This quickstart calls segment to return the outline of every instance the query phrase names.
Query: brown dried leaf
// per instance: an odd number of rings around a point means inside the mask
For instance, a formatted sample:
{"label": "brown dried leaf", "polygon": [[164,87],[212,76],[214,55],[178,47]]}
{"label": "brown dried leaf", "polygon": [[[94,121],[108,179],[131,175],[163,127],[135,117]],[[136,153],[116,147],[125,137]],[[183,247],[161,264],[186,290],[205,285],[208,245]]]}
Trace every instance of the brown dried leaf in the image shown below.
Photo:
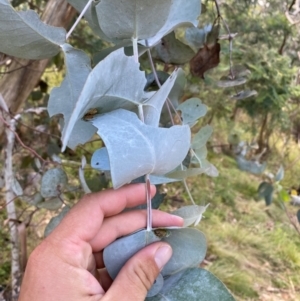
{"label": "brown dried leaf", "polygon": [[204,73],[209,70],[213,68],[217,67],[220,61],[220,52],[221,48],[219,43],[217,43],[209,47],[206,45],[198,51],[198,53],[191,59],[190,64],[190,71],[193,76],[197,76],[204,79]]}

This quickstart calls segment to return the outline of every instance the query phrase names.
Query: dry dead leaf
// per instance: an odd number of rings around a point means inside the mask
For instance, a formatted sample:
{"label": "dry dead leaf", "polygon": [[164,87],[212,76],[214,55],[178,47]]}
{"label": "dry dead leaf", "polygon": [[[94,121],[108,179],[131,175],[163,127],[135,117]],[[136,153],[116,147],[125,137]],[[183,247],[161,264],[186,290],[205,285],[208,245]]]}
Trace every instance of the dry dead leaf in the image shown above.
{"label": "dry dead leaf", "polygon": [[199,77],[204,79],[204,73],[209,70],[213,68],[217,67],[220,61],[220,50],[221,48],[219,43],[217,43],[209,47],[206,45],[198,51],[198,53],[191,59],[190,64],[190,70],[192,75],[195,76]]}

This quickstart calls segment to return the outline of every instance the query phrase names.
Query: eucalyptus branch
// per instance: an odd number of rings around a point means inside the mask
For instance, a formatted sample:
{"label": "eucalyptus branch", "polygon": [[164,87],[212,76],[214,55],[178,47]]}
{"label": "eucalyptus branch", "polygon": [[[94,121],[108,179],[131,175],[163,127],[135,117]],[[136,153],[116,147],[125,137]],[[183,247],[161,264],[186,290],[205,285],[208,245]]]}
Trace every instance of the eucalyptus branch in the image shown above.
{"label": "eucalyptus branch", "polygon": [[[159,80],[155,66],[153,60],[150,49],[148,49],[147,52],[148,57],[150,64],[152,72],[153,72],[155,81],[158,87],[161,88],[162,85],[161,84]],[[169,115],[172,125],[174,125],[175,124],[172,113],[171,112],[170,106],[171,106],[175,113],[179,118],[180,120],[180,117],[177,111],[174,107],[170,99],[168,98],[167,97],[166,105]],[[146,46],[148,46],[148,42],[146,39]]]}
{"label": "eucalyptus branch", "polygon": [[75,22],[69,31],[66,36],[66,39],[68,39],[80,21],[93,1],[94,0],[89,0],[85,7],[84,8]]}
{"label": "eucalyptus branch", "polygon": [[133,52],[134,61],[137,63],[139,63],[138,45],[138,41],[136,37],[134,38],[132,38]]}
{"label": "eucalyptus branch", "polygon": [[147,208],[147,231],[151,231],[152,229],[152,210],[151,193],[151,188],[150,184],[149,175],[145,175],[146,194]]}
{"label": "eucalyptus branch", "polygon": [[[146,223],[147,225],[146,230],[151,232],[152,228],[152,211],[151,192],[151,187],[150,183],[149,174],[145,174],[145,193],[147,208],[147,218]],[[137,38],[132,38],[133,47],[134,61],[139,64],[138,44],[137,42],[138,42]],[[140,104],[138,107],[138,112],[140,120],[144,123],[145,121],[144,113],[143,109],[143,105]]]}
{"label": "eucalyptus branch", "polygon": [[[154,65],[154,64],[150,49],[148,49],[147,52],[148,57],[155,80],[159,88],[161,88],[161,84],[158,77],[156,69]],[[172,113],[171,112],[170,106],[171,106],[175,113],[179,118],[180,121],[181,119],[176,109],[169,98],[167,98],[166,104],[170,118],[170,119],[173,126],[175,124]],[[186,190],[192,203],[195,205],[195,203],[189,188],[185,179],[183,179],[183,182]],[[181,164],[181,170],[183,170],[183,164]],[[148,42],[146,39],[146,46],[148,46]]]}

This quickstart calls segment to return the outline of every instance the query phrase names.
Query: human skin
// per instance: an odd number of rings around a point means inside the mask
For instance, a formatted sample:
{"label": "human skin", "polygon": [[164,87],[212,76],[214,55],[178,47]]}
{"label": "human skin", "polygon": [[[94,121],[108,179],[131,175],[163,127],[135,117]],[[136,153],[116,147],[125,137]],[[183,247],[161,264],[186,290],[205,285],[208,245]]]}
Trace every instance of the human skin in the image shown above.
{"label": "human skin", "polygon": [[[129,234],[146,226],[146,210],[136,210],[123,212],[124,208],[129,208],[145,203],[145,184],[131,184],[116,190],[109,190],[84,196],[70,211],[58,226],[30,255],[22,283],[19,301],[94,301],[98,300],[105,301],[121,300],[126,301],[141,301],[145,299],[147,292],[163,267],[171,257],[172,253],[171,247],[167,244],[162,242],[156,242],[146,247],[133,256],[124,266],[114,281],[109,276],[104,266],[103,259],[103,249],[119,237]],[[179,217],[157,210],[153,210],[153,227],[176,226],[182,226],[183,220]],[[155,195],[155,187],[151,185],[151,195]]]}

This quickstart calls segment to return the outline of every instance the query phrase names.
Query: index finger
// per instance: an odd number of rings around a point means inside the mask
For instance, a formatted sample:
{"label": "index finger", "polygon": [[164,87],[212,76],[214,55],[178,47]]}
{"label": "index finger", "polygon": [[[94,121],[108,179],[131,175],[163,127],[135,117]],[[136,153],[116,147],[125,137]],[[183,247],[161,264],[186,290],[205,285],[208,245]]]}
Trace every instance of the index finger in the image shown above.
{"label": "index finger", "polygon": [[[115,215],[123,211],[125,208],[132,207],[145,203],[145,184],[131,184],[116,190],[111,189],[95,193],[89,194],[83,197],[70,211],[62,221],[60,225],[53,231],[61,238],[79,238],[79,239],[87,242],[94,238],[100,229],[104,218]],[[151,196],[155,195],[155,186],[151,186]]]}

